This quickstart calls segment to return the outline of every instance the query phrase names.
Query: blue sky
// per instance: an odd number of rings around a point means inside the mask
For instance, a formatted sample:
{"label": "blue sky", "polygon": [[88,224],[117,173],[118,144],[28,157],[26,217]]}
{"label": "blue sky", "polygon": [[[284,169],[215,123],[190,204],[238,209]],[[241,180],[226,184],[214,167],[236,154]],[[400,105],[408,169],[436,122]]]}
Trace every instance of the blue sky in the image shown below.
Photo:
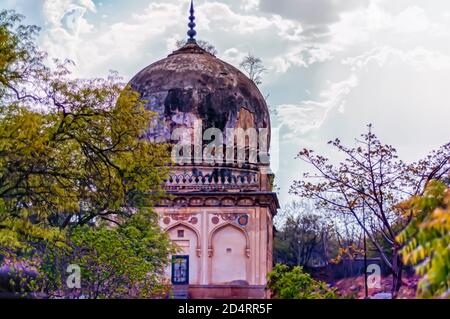
{"label": "blue sky", "polygon": [[[260,88],[264,95],[269,95],[268,101],[278,112],[272,117],[273,127],[280,131],[277,179],[282,203],[286,204],[293,198],[288,195],[289,186],[305,169],[304,164],[293,158],[302,147],[312,148],[336,158],[326,145],[328,140],[338,137],[349,143],[365,130],[365,124],[373,123],[376,132],[385,143],[394,145],[405,160],[416,160],[450,140],[449,122],[450,118],[450,1],[444,0],[196,0],[198,38],[207,40],[217,47],[220,58],[236,66],[248,51],[260,56],[269,70]],[[27,16],[27,21],[42,26],[39,43],[52,57],[69,58],[76,62],[75,75],[85,77],[106,75],[110,69],[117,70],[125,79],[129,79],[145,66],[165,56],[173,50],[175,41],[185,37],[189,0],[0,0],[0,8],[15,9]]]}

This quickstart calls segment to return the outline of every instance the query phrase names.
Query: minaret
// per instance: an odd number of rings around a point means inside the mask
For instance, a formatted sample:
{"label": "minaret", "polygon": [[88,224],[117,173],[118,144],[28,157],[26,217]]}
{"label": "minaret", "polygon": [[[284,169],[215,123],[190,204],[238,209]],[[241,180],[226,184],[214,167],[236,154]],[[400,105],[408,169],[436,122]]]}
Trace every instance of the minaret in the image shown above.
{"label": "minaret", "polygon": [[195,30],[195,27],[196,25],[194,21],[195,19],[194,12],[194,5],[193,0],[191,0],[190,13],[189,21],[190,19],[190,21],[188,25],[189,26],[189,30],[187,33],[187,34],[189,37],[187,43],[196,43],[195,37],[197,33]]}

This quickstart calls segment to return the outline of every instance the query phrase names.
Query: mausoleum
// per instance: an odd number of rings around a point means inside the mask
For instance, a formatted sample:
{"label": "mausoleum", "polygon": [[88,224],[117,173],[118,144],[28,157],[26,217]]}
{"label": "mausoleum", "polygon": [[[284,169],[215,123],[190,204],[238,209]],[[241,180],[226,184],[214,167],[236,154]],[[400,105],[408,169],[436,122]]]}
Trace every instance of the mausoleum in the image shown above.
{"label": "mausoleum", "polygon": [[[187,44],[166,57],[141,70],[130,82],[131,87],[140,93],[148,108],[159,115],[148,131],[147,138],[155,142],[167,142],[173,144],[173,154],[176,159],[170,169],[170,175],[164,187],[170,196],[154,208],[160,216],[160,225],[180,248],[180,252],[172,258],[172,265],[166,272],[179,296],[184,293],[190,298],[265,298],[266,275],[272,268],[273,219],[278,207],[277,195],[272,191],[273,174],[270,169],[269,153],[270,141],[270,119],[267,105],[259,89],[245,74],[201,48],[195,39],[194,9],[192,2]],[[237,144],[231,146],[227,141]]]}

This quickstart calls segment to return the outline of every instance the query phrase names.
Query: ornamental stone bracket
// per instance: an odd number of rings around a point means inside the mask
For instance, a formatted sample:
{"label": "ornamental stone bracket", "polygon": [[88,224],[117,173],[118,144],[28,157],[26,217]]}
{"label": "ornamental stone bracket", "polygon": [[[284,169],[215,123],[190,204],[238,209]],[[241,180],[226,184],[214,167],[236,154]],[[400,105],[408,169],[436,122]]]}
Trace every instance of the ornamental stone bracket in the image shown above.
{"label": "ornamental stone bracket", "polygon": [[[208,257],[211,258],[212,258],[214,254],[214,250],[213,247],[208,247]],[[251,252],[250,248],[246,247],[245,250],[245,254],[247,258],[250,258],[251,256]]]}
{"label": "ornamental stone bracket", "polygon": [[208,247],[208,257],[210,257],[210,259],[213,255],[213,249],[210,245],[210,247]]}

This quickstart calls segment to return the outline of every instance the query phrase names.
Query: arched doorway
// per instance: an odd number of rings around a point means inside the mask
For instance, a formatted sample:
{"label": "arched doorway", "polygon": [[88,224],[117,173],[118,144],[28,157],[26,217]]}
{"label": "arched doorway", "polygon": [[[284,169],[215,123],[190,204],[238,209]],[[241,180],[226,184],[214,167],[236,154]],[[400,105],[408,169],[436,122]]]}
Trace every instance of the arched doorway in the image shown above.
{"label": "arched doorway", "polygon": [[[184,258],[188,264],[187,268],[189,273],[188,284],[199,284],[199,258],[197,254],[199,240],[198,235],[192,228],[184,224],[181,223],[171,226],[167,231],[172,242],[177,245],[180,249],[176,254],[176,256],[182,256],[183,260]],[[172,266],[170,272],[172,272],[174,268]]]}
{"label": "arched doorway", "polygon": [[247,255],[247,251],[248,247],[246,234],[236,226],[229,224],[220,228],[213,232],[210,245],[213,249],[211,268],[211,284],[227,284],[239,282],[248,282],[247,273],[247,264],[248,260]]}

